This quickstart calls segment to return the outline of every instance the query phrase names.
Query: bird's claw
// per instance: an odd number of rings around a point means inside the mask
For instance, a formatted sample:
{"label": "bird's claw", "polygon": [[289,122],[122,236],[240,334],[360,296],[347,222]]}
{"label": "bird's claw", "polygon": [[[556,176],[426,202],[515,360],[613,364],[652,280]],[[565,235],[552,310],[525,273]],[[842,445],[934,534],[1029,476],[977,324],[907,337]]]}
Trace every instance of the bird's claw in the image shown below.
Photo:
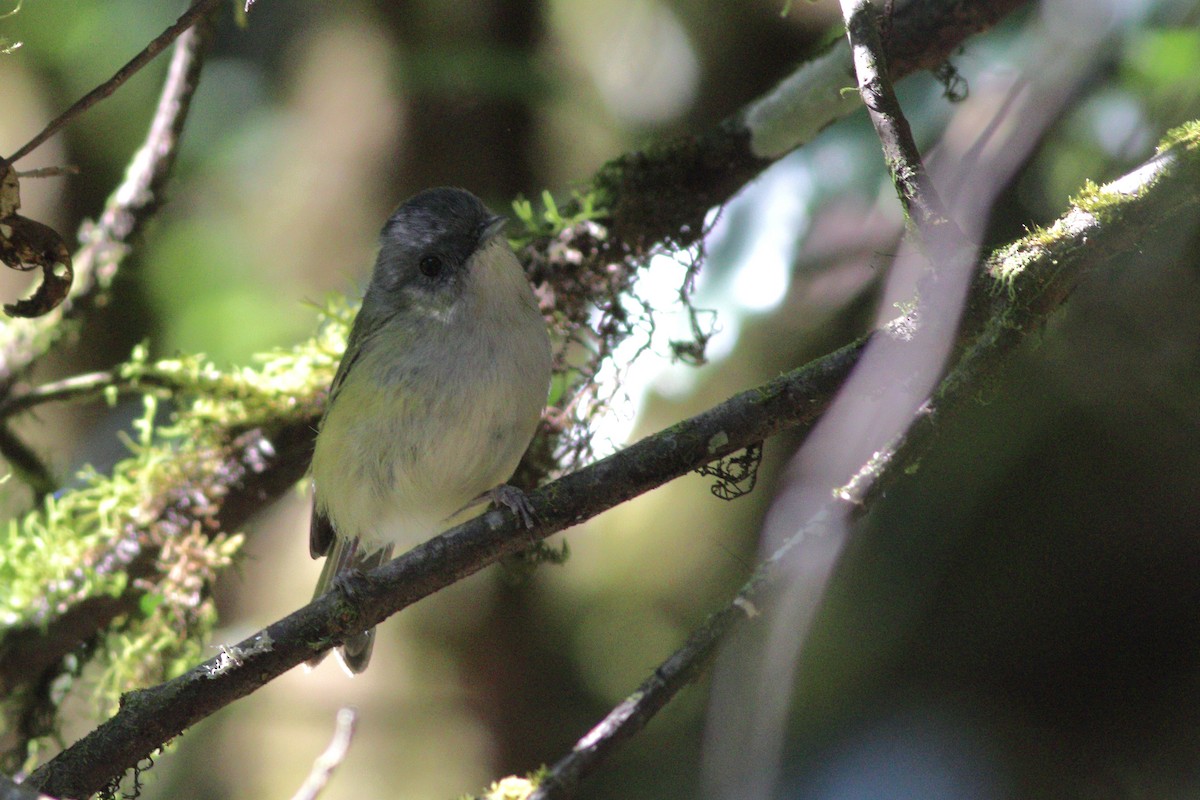
{"label": "bird's claw", "polygon": [[492,489],[486,495],[494,505],[508,508],[518,519],[526,530],[533,529],[537,521],[537,516],[529,499],[523,491],[507,484],[503,484]]}

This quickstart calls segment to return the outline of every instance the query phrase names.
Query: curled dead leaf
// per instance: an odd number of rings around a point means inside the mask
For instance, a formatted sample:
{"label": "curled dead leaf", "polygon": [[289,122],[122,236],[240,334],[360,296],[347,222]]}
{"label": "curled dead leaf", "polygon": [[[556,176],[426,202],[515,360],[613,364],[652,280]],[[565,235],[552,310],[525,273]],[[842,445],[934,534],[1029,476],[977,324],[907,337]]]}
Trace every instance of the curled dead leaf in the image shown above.
{"label": "curled dead leaf", "polygon": [[0,159],[0,261],[12,269],[26,271],[41,267],[44,278],[31,297],[3,306],[5,313],[15,317],[36,317],[51,311],[66,298],[73,281],[73,267],[69,249],[61,235],[51,227],[15,213],[20,206],[19,179],[16,171],[8,160]]}
{"label": "curled dead leaf", "polygon": [[14,214],[0,220],[0,260],[10,268],[26,271],[40,267],[44,277],[32,296],[3,306],[5,313],[15,317],[36,317],[51,311],[66,298],[73,281],[73,269],[70,251],[59,233],[45,224]]}

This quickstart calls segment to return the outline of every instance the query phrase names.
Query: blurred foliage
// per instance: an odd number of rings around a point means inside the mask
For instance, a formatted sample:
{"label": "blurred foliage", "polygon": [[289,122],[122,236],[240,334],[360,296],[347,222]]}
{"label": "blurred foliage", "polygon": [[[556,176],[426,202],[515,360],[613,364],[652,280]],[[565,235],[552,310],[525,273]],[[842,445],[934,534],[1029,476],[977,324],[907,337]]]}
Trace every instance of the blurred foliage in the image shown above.
{"label": "blurred foliage", "polygon": [[[172,197],[106,305],[32,380],[120,366],[129,385],[150,374],[192,387],[170,424],[132,403],[48,408],[17,426],[61,475],[85,472],[69,502],[52,498],[34,514],[13,480],[0,486],[13,519],[0,530],[0,620],[26,621],[89,581],[120,581],[120,571],[74,583],[40,552],[94,547],[60,527],[86,513],[97,537],[118,536],[146,489],[139,480],[178,467],[181,450],[217,422],[201,403],[211,389],[243,402],[240,415],[273,414],[285,374],[318,384],[329,379],[349,306],[339,306],[318,353],[289,350],[318,326],[304,302],[364,284],[378,227],[394,205],[427,182],[462,183],[502,209],[519,194],[543,201],[513,207],[531,235],[546,235],[595,211],[570,191],[606,160],[665,135],[704,129],[776,82],[836,26],[836,3],[747,2],[626,0],[620,3],[256,2],[243,29],[224,21],[185,136]],[[792,797],[902,795],[906,786],[979,797],[1182,796],[1195,793],[1200,628],[1195,623],[1200,510],[1197,233],[1178,229],[1085,283],[1069,306],[942,437],[938,450],[873,513],[844,558],[804,661],[787,760]],[[376,667],[352,684],[330,668],[290,676],[205,723],[147,776],[146,797],[278,796],[298,784],[325,740],[335,707],[353,701],[363,708],[363,728],[325,797],[447,797],[555,759],[633,688],[749,571],[758,527],[794,442],[768,441],[756,491],[725,505],[694,475],[570,532],[572,559],[513,586],[490,571],[421,604],[382,627]],[[655,261],[639,288],[661,311],[650,347],[622,375],[631,402],[612,411],[611,439],[659,428],[846,341],[867,326],[900,228],[874,136],[859,114],[773,167],[715,217],[694,301],[718,314],[705,368],[666,364],[670,339],[687,330],[687,314],[670,315],[682,279],[680,267]],[[1200,115],[1200,31],[1193,2],[1132,3],[1086,80],[996,203],[986,241],[1002,244],[1053,218],[1090,180],[1102,182],[1144,159],[1168,128]],[[0,23],[0,36],[23,45],[0,60],[9,106],[0,126],[9,153],[67,104],[111,74],[180,11],[144,0],[33,2]],[[158,61],[21,167],[62,159],[83,168],[79,177],[50,180],[24,198],[31,217],[58,220],[64,233],[98,209],[143,135],[163,73]],[[226,642],[306,601],[317,570],[304,552],[305,500],[296,496],[239,539],[220,541],[201,559],[214,570],[240,545],[241,568],[222,577],[215,600]],[[582,798],[695,797],[705,698],[702,684],[662,714],[608,769],[584,784]],[[1025,46],[1038,15],[1030,10],[969,44],[954,62],[975,96],[1033,56]],[[921,145],[935,144],[956,112],[933,77],[916,76],[899,87]],[[161,647],[165,676],[198,653],[152,637],[150,620],[180,613],[180,597],[152,598],[112,650]],[[112,669],[96,697],[153,677]],[[120,440],[131,418],[163,438]],[[187,611],[201,629],[214,625],[210,606]],[[257,367],[224,371],[269,350],[279,354]],[[1089,4],[1066,2],[1055,13],[1092,14]]]}

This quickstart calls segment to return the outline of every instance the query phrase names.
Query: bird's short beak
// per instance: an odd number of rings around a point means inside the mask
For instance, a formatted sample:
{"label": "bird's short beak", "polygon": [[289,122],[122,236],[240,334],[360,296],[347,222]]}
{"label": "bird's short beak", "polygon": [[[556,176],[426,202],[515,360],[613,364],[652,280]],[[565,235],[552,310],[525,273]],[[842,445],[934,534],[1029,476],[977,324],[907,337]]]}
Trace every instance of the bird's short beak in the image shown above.
{"label": "bird's short beak", "polygon": [[507,217],[501,215],[497,215],[490,218],[482,224],[479,240],[483,244],[501,233],[508,223]]}

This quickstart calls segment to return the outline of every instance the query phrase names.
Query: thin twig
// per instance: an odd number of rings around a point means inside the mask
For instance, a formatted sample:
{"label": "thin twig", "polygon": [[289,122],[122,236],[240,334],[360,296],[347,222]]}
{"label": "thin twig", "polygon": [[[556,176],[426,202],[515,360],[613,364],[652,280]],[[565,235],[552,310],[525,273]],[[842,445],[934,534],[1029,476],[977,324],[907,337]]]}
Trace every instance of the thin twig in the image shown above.
{"label": "thin twig", "polygon": [[731,602],[710,617],[630,695],[576,743],[571,752],[552,765],[541,778],[536,789],[527,800],[562,800],[573,796],[581,780],[601,765],[618,747],[637,733],[684,687],[690,683],[710,665],[719,645],[742,623],[759,615],[758,604],[768,583],[773,560],[760,566]]}
{"label": "thin twig", "polygon": [[949,215],[929,177],[907,120],[897,100],[887,68],[874,8],[869,0],[840,0],[858,81],[859,91],[882,145],[886,163],[903,206],[926,244],[936,253],[953,253],[967,246],[967,240]]}
{"label": "thin twig", "polygon": [[57,381],[48,382],[22,391],[15,391],[7,398],[0,402],[0,421],[43,404],[57,401],[90,399],[102,396],[110,390],[121,394],[138,391],[146,387],[164,390],[173,390],[183,388],[183,381],[174,381],[165,375],[150,373],[140,373],[130,376],[122,375],[120,368],[71,376]]}
{"label": "thin twig", "polygon": [[67,165],[65,166],[52,166],[16,171],[19,178],[41,178],[56,177],[79,174],[79,167],[74,165]]}
{"label": "thin twig", "polygon": [[[97,282],[106,283],[128,249],[131,240],[162,204],[165,185],[173,167],[183,130],[206,56],[216,15],[220,10],[219,0],[199,0],[182,19],[193,16],[194,26],[179,37],[145,142],[132,157],[126,178],[109,199],[103,212],[94,227],[80,232],[84,244],[76,258],[78,264],[93,258],[96,262]],[[197,9],[206,12],[207,16],[191,14]]]}
{"label": "thin twig", "polygon": [[199,19],[220,6],[223,0],[197,0],[176,22],[165,30],[131,60],[117,71],[111,78],[91,91],[53,120],[38,134],[14,153],[8,160],[14,162],[28,154],[54,134],[67,123],[101,100],[111,95],[125,82],[151,61],[185,31],[193,26]]}
{"label": "thin twig", "polygon": [[344,707],[337,712],[335,731],[331,742],[315,761],[309,774],[304,783],[291,800],[315,800],[327,784],[333,773],[342,763],[348,753],[357,723],[357,711],[351,707]]}
{"label": "thin twig", "polygon": [[0,420],[45,403],[60,400],[98,396],[108,387],[116,385],[119,377],[114,369],[73,376],[58,381],[48,382],[27,390],[13,393],[0,404]]}

